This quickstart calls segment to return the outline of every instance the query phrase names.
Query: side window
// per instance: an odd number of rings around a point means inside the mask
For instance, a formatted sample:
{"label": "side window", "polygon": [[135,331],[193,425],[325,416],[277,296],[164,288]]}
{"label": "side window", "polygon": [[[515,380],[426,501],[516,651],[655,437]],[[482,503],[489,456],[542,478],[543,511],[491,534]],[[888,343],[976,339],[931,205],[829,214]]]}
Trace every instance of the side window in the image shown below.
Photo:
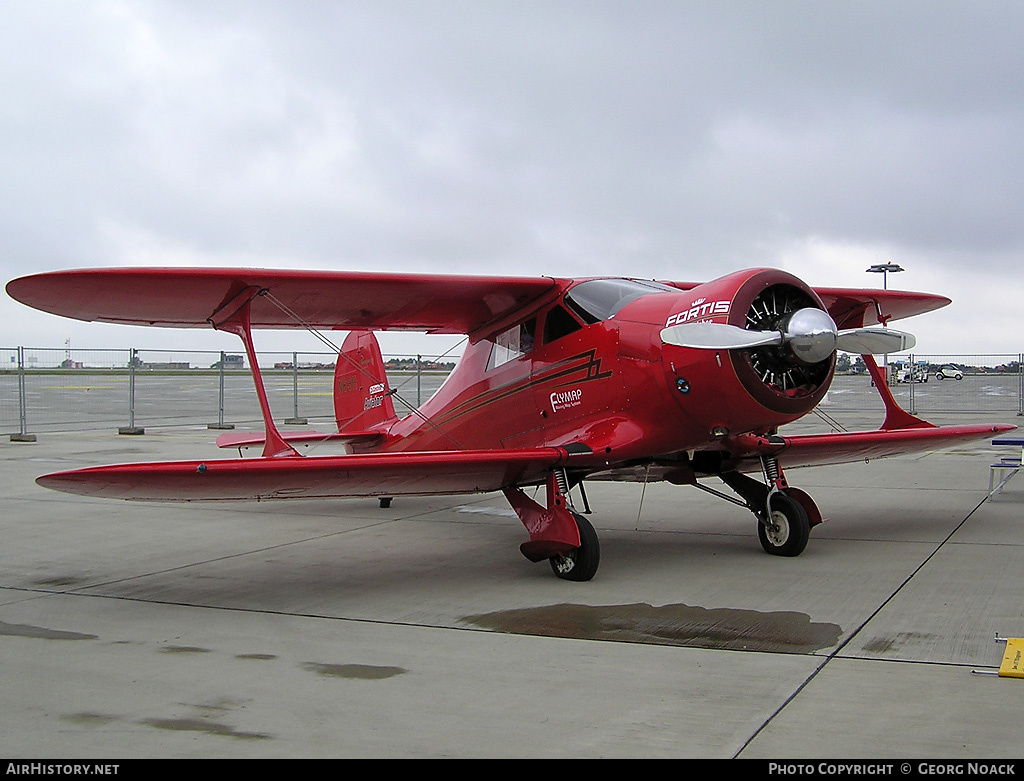
{"label": "side window", "polygon": [[574,332],[582,327],[563,306],[556,306],[547,313],[544,324],[543,341],[547,344]]}
{"label": "side window", "polygon": [[536,328],[536,317],[524,323],[515,326],[497,335],[493,344],[487,366],[488,371],[498,367],[527,353],[533,348]]}

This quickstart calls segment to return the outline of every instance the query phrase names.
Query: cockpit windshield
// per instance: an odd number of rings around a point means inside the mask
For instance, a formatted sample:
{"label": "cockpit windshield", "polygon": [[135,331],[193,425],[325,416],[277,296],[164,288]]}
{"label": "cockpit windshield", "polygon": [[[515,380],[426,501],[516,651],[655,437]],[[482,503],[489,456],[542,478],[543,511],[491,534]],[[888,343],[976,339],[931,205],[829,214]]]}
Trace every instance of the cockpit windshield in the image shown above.
{"label": "cockpit windshield", "polygon": [[596,279],[583,282],[572,288],[565,297],[566,303],[588,324],[611,318],[625,305],[644,295],[657,292],[678,292],[676,289],[657,282],[626,279]]}

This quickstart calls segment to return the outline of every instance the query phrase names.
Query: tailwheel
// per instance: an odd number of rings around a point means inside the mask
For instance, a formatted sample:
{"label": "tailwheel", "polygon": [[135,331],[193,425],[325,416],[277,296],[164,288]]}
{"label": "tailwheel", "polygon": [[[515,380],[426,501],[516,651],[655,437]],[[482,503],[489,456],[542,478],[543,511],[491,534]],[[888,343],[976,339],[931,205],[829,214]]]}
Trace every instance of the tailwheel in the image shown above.
{"label": "tailwheel", "polygon": [[758,537],[765,552],[774,555],[790,557],[798,556],[805,548],[809,539],[810,525],[807,513],[798,501],[782,493],[774,493],[770,500],[771,511],[768,520],[758,519]]}
{"label": "tailwheel", "polygon": [[600,550],[598,537],[592,525],[582,516],[576,513],[572,513],[580,534],[580,546],[563,554],[549,558],[552,570],[561,579],[579,582],[590,581],[594,576],[598,568],[600,559]]}

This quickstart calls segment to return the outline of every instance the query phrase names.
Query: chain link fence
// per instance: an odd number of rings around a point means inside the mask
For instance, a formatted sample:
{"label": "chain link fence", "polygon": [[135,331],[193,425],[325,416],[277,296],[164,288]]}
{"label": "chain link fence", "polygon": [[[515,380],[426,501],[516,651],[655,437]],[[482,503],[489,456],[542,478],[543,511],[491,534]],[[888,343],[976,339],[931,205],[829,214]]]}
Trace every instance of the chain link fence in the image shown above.
{"label": "chain link fence", "polygon": [[[142,433],[146,427],[201,426],[215,428],[258,426],[262,423],[254,384],[244,355],[212,351],[100,350],[16,347],[0,349],[0,431],[11,434],[12,439],[31,438],[35,433],[116,428],[123,433]],[[258,358],[274,419],[284,424],[334,425],[333,379],[336,357],[335,353],[260,353]],[[397,414],[403,415],[417,408],[433,394],[455,366],[451,355],[384,356]]]}
{"label": "chain link fence", "polygon": [[[944,355],[913,355],[892,357],[887,362],[887,376],[893,395],[903,408],[914,414],[927,414],[931,412],[1000,412],[1024,415],[1024,354]],[[842,360],[823,406],[836,410],[853,410],[882,409],[882,404],[860,357],[848,357],[849,369]]]}
{"label": "chain link fence", "polygon": [[[255,389],[243,354],[205,351],[103,350],[16,347],[0,349],[0,430],[16,438],[31,439],[35,433],[115,428],[123,433],[141,433],[147,427],[199,426],[215,428],[259,427],[261,420]],[[994,412],[1024,414],[1024,354],[994,355],[910,355],[890,358],[886,367],[892,392],[899,403],[912,414],[926,415],[930,412]],[[281,423],[333,427],[333,376],[336,358],[334,353],[266,353],[259,353],[259,361],[274,418]],[[420,406],[436,391],[455,365],[452,356],[384,356],[398,414],[403,415]],[[882,409],[881,402],[859,357],[841,355],[836,374],[822,408],[835,412]]]}

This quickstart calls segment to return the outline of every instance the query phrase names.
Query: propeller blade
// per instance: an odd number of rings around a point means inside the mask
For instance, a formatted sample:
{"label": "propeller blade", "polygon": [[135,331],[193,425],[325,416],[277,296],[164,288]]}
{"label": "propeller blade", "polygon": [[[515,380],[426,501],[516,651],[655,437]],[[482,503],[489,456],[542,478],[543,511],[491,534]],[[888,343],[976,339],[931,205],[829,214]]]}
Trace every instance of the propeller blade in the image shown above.
{"label": "propeller blade", "polygon": [[861,354],[885,354],[897,352],[913,348],[916,344],[916,338],[910,333],[889,329],[870,329],[865,328],[844,330],[838,333],[836,345],[837,349],[846,352]]}
{"label": "propeller blade", "polygon": [[687,323],[666,328],[661,331],[661,338],[664,343],[676,346],[701,349],[722,349],[729,350],[781,344],[783,339],[782,333],[778,331],[749,331],[741,327],[716,323]]}
{"label": "propeller blade", "polygon": [[914,348],[917,339],[911,334],[891,329],[849,329],[837,332],[833,321],[824,311],[809,307],[794,312],[780,323],[781,331],[750,331],[738,326],[716,323],[703,322],[680,324],[663,329],[660,334],[663,343],[688,348],[725,350],[746,349],[757,347],[789,345],[795,358],[809,364],[825,360],[836,350],[860,354],[886,354]]}

